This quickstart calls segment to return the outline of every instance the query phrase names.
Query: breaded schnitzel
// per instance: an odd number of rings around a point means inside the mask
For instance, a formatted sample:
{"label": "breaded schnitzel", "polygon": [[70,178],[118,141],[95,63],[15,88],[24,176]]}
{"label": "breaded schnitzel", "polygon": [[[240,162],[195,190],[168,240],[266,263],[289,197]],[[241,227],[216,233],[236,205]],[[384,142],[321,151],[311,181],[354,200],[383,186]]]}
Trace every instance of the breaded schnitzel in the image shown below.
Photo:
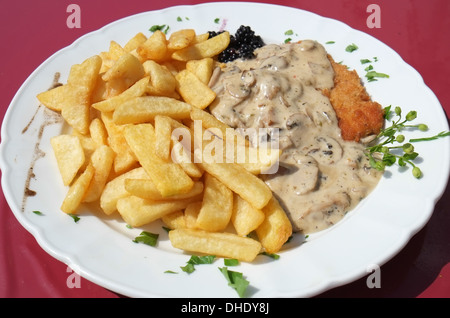
{"label": "breaded schnitzel", "polygon": [[334,86],[331,90],[325,90],[324,93],[329,98],[339,120],[339,124],[343,140],[358,141],[367,136],[379,133],[383,126],[384,122],[384,111],[381,105],[371,99],[365,88],[362,84],[360,78],[355,70],[351,71],[345,65],[335,62],[330,55],[329,58],[335,73]]}

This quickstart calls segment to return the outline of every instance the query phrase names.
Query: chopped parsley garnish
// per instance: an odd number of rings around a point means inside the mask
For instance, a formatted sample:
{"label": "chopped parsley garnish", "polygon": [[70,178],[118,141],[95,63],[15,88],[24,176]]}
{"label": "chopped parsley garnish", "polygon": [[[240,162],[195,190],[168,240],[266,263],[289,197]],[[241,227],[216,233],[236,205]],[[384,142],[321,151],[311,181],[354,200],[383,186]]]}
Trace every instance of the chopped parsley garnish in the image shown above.
{"label": "chopped parsley garnish", "polygon": [[178,15],[177,20],[178,22],[182,22],[182,18],[179,16]]}
{"label": "chopped parsley garnish", "polygon": [[277,260],[278,259],[281,257],[277,254],[273,253],[262,252],[261,255],[264,255],[272,258]]}
{"label": "chopped parsley garnish", "polygon": [[335,41],[328,41],[326,42],[324,43],[326,44],[335,44]]}
{"label": "chopped parsley garnish", "polygon": [[241,298],[245,296],[245,293],[247,288],[249,284],[249,281],[244,278],[242,273],[234,271],[230,271],[227,267],[219,267],[219,269],[223,275],[224,275],[228,282],[228,285],[234,289],[235,289],[238,294]]}
{"label": "chopped parsley garnish", "polygon": [[138,243],[142,243],[151,246],[156,246],[157,241],[159,236],[159,234],[152,233],[147,231],[142,231],[139,236],[136,237],[133,241],[133,242]]}
{"label": "chopped parsley garnish", "polygon": [[293,30],[287,30],[287,32],[286,30],[284,34],[287,35],[293,35],[294,34]]}
{"label": "chopped parsley garnish", "polygon": [[372,62],[372,61],[368,59],[362,59],[360,60],[361,64],[373,63]]}
{"label": "chopped parsley garnish", "polygon": [[367,78],[369,82],[378,80],[375,78],[389,78],[389,75],[387,74],[374,71],[371,70],[366,73],[365,76]]}
{"label": "chopped parsley garnish", "polygon": [[80,219],[77,215],[73,214],[67,214],[73,219],[76,224]]}
{"label": "chopped parsley garnish", "polygon": [[159,30],[165,33],[166,35],[169,29],[169,26],[164,24],[162,25],[153,25],[149,30],[150,32],[154,32],[158,30]]}
{"label": "chopped parsley garnish", "polygon": [[218,24],[220,22],[220,18],[216,18],[215,20],[214,18],[214,23]]}
{"label": "chopped parsley garnish", "polygon": [[348,52],[352,52],[358,50],[358,46],[357,45],[353,43],[353,44],[347,46],[345,50]]}
{"label": "chopped parsley garnish", "polygon": [[180,267],[183,271],[189,273],[189,274],[195,271],[195,265],[208,264],[212,264],[217,256],[212,255],[200,256],[193,255],[189,260],[185,266]]}
{"label": "chopped parsley garnish", "polygon": [[224,265],[227,266],[238,266],[239,264],[239,260],[235,259],[224,259]]}
{"label": "chopped parsley garnish", "polygon": [[44,214],[40,211],[34,210],[36,211],[32,211],[34,214],[43,216]]}

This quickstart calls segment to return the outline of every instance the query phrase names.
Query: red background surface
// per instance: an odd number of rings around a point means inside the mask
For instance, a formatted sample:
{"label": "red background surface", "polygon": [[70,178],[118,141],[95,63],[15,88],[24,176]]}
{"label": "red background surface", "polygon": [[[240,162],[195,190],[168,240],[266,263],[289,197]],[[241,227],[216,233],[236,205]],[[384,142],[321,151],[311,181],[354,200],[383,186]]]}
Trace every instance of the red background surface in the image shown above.
{"label": "red background surface", "polygon": [[[0,50],[0,116],[3,117],[15,93],[33,70],[52,54],[70,44],[81,36],[116,20],[133,14],[177,5],[196,4],[207,1],[189,1],[169,0],[161,1],[135,0],[131,1],[115,0],[70,0],[15,0],[2,3],[0,13],[0,29],[1,33]],[[288,1],[276,0],[259,2],[285,5],[313,12],[323,16],[339,20],[354,28],[370,34],[388,45],[396,51],[423,76],[425,83],[434,91],[446,112],[448,120],[450,112],[450,93],[448,75],[450,71],[450,18],[450,1],[446,0],[294,0]],[[369,289],[366,284],[366,278],[326,292],[316,297],[408,297],[450,297],[450,187],[447,188],[442,198],[437,204],[433,215],[428,224],[416,234],[399,254],[381,267],[381,288]],[[79,288],[68,288],[66,282],[71,272],[67,272],[67,266],[51,257],[38,245],[33,237],[18,223],[1,192],[0,200],[0,297],[58,297],[113,298],[121,296],[83,279]],[[71,29],[66,26],[67,6],[73,2],[81,7],[81,29]],[[368,15],[366,11],[368,4],[378,4],[381,9],[381,28],[370,29],[366,24]]]}

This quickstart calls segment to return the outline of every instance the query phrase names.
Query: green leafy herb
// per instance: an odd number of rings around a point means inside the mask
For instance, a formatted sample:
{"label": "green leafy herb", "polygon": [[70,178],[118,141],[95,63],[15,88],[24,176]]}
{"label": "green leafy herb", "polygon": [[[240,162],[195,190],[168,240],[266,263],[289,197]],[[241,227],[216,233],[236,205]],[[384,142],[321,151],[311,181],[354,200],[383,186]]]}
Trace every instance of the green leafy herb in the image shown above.
{"label": "green leafy herb", "polygon": [[[400,133],[404,128],[417,129],[421,131],[428,131],[428,126],[422,123],[418,124],[409,124],[417,118],[417,111],[409,111],[403,118],[401,107],[396,106],[392,112],[390,105],[384,109],[385,119],[391,121],[391,125],[389,127],[382,129],[375,140],[377,143],[374,145],[369,145],[366,149],[366,154],[372,167],[383,172],[386,166],[393,166],[396,162],[399,166],[403,167],[408,165],[412,167],[412,173],[414,177],[419,178],[422,176],[422,172],[413,161],[419,156],[411,142],[434,140],[438,138],[449,136],[450,132],[442,132],[437,135],[432,137],[413,139],[409,140],[409,142],[405,142],[405,136]],[[395,120],[391,118],[396,116]]]}
{"label": "green leafy herb", "polygon": [[226,267],[219,268],[219,269],[228,281],[228,285],[234,289],[235,289],[238,294],[242,299],[245,295],[246,290],[249,284],[249,281],[244,278],[242,273],[234,271],[231,271]]}
{"label": "green leafy herb", "polygon": [[179,273],[171,270],[167,270],[163,273],[177,274]]}
{"label": "green leafy herb", "polygon": [[368,80],[369,81],[374,81],[378,80],[375,78],[389,78],[389,75],[382,73],[370,70],[365,75],[365,76]]}
{"label": "green leafy herb", "polygon": [[36,211],[32,211],[34,214],[42,216],[45,215],[40,211],[34,210]]}
{"label": "green leafy herb", "polygon": [[286,30],[284,34],[287,35],[293,35],[294,34],[293,30],[287,30],[287,32]]}
{"label": "green leafy herb", "polygon": [[67,214],[73,219],[76,224],[80,219],[77,215],[73,214]]}
{"label": "green leafy herb", "polygon": [[224,259],[224,265],[227,266],[235,266],[239,265],[239,260],[235,259]]}
{"label": "green leafy herb", "polygon": [[348,52],[352,52],[358,50],[358,46],[357,45],[353,43],[353,44],[347,46],[345,50]]}
{"label": "green leafy herb", "polygon": [[264,255],[272,258],[277,260],[278,259],[281,257],[277,254],[273,253],[262,252],[261,255]]}
{"label": "green leafy herb", "polygon": [[170,27],[168,25],[164,24],[162,25],[153,25],[149,30],[150,32],[154,32],[158,30],[159,30],[165,33],[166,35]]}
{"label": "green leafy herb", "polygon": [[335,44],[335,41],[328,41],[326,42],[324,43],[326,44]]}
{"label": "green leafy herb", "polygon": [[199,256],[193,255],[189,260],[185,266],[181,267],[181,268],[184,272],[191,273],[196,270],[195,269],[195,265],[208,264],[212,264],[217,256],[211,255]]}
{"label": "green leafy herb", "polygon": [[372,61],[368,59],[362,59],[360,60],[361,64],[365,64],[373,62]]}
{"label": "green leafy herb", "polygon": [[218,24],[220,22],[220,18],[216,18],[215,20],[214,18],[214,23]]}
{"label": "green leafy herb", "polygon": [[159,234],[152,233],[147,231],[142,231],[139,236],[136,237],[133,241],[133,242],[137,243],[141,243],[152,246],[156,246],[157,241],[159,236]]}
{"label": "green leafy herb", "polygon": [[289,43],[293,40],[290,38],[286,38],[288,39],[285,39],[284,43]]}
{"label": "green leafy herb", "polygon": [[179,15],[177,18],[177,22],[182,22],[182,19]]}
{"label": "green leafy herb", "polygon": [[448,132],[443,131],[434,136],[422,138],[410,139],[409,142],[414,142],[427,141],[436,140],[436,139],[448,136],[450,136],[450,131]]}

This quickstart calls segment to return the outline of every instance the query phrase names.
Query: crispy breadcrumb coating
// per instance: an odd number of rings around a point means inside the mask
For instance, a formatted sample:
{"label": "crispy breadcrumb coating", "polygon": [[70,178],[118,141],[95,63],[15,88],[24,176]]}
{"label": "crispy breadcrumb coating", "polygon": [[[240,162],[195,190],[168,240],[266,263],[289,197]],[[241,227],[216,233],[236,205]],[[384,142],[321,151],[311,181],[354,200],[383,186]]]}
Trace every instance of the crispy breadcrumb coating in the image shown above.
{"label": "crispy breadcrumb coating", "polygon": [[370,135],[378,134],[383,127],[384,121],[384,111],[381,105],[371,99],[362,83],[360,78],[355,70],[349,70],[345,65],[335,62],[330,55],[329,58],[335,73],[334,86],[331,90],[325,90],[324,94],[329,98],[338,118],[343,140],[355,141],[359,142],[363,138]]}

